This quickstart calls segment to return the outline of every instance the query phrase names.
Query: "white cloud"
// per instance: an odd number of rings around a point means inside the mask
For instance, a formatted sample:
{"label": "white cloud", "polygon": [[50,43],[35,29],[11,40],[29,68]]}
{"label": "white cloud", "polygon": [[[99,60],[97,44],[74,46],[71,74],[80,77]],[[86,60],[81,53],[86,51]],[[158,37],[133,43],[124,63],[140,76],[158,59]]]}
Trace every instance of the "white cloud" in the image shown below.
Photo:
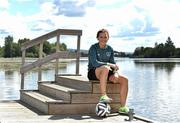
{"label": "white cloud", "polygon": [[[0,21],[0,27],[2,30],[6,30],[4,31],[8,33],[6,34],[2,37],[1,36],[1,40],[5,40],[3,39],[8,35],[10,35],[14,37],[14,41],[15,39],[16,41],[20,38],[25,38],[23,37],[29,36],[25,33],[28,32],[28,28],[26,24],[26,22],[23,16],[19,15],[13,16],[6,12],[2,12],[4,13],[0,13],[0,16],[4,18],[1,18]],[[2,46],[4,43],[4,42],[0,42]]]}
{"label": "white cloud", "polygon": [[[179,38],[180,28],[176,28],[180,26],[180,3],[175,0],[169,1],[163,0],[151,1],[143,0],[139,1],[135,0],[131,1],[123,0],[122,1],[116,0],[111,1],[109,0],[95,0],[96,4],[88,5],[83,10],[83,16],[77,16],[69,17],[64,14],[55,15],[59,11],[54,2],[43,2],[40,7],[40,11],[33,15],[29,16],[16,15],[12,15],[6,11],[1,11],[0,14],[1,17],[0,22],[0,29],[5,31],[3,32],[8,32],[18,39],[26,37],[29,38],[35,38],[41,35],[59,28],[76,29],[82,29],[83,31],[81,46],[82,49],[88,49],[90,44],[97,42],[96,37],[96,33],[99,29],[104,28],[108,29],[111,37],[109,42],[116,50],[129,51],[133,51],[136,47],[141,46],[154,46],[154,42],[165,42],[168,36],[171,36],[172,41],[174,41],[176,45],[180,47]],[[76,3],[76,7],[81,5],[88,4],[89,0],[81,1],[83,0],[73,0],[73,4]],[[0,8],[5,7],[2,8],[8,8],[9,4],[8,2],[4,3],[0,2]],[[72,11],[68,11],[68,14],[71,15],[69,12]],[[75,45],[71,43],[70,45]],[[66,2],[66,0],[63,1]]]}
{"label": "white cloud", "polygon": [[32,1],[34,0],[15,0],[18,2],[25,2]]}
{"label": "white cloud", "polygon": [[2,8],[3,9],[7,9],[9,7],[9,3],[8,0],[0,0],[0,10]]}
{"label": "white cloud", "polygon": [[52,2],[46,2],[42,4],[40,8],[41,8],[41,12],[42,14],[46,14],[51,15],[49,14],[54,14],[55,11],[58,11],[53,9],[55,8],[55,6]]}

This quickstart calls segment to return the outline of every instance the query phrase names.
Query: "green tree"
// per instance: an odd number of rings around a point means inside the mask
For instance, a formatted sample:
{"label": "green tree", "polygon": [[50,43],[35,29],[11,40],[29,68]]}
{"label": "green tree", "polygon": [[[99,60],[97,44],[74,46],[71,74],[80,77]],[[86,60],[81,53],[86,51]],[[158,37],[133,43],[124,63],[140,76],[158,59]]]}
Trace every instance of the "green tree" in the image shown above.
{"label": "green tree", "polygon": [[170,37],[168,37],[168,39],[166,41],[164,50],[165,50],[166,57],[170,57],[174,56],[175,48],[174,43],[172,41]]}
{"label": "green tree", "polygon": [[67,49],[67,47],[65,43],[61,43],[63,44],[60,44],[60,50],[62,51],[66,51]]}
{"label": "green tree", "polygon": [[143,53],[144,49],[144,47],[137,47],[134,52],[133,55],[133,57],[144,57]]}
{"label": "green tree", "polygon": [[[61,43],[59,47],[60,51],[66,51],[67,49],[67,47],[65,43],[62,43],[62,45]],[[51,53],[57,52],[56,51],[56,43],[51,43]]]}
{"label": "green tree", "polygon": [[24,38],[25,39],[20,39],[18,40],[18,44],[21,45],[27,41],[30,41],[30,39]]}
{"label": "green tree", "polygon": [[4,48],[0,46],[0,57],[3,57],[4,51],[3,53],[4,49]]}
{"label": "green tree", "polygon": [[166,57],[166,54],[164,50],[164,44],[162,43],[158,44],[155,44],[154,52],[153,57],[157,58],[161,58]]}
{"label": "green tree", "polygon": [[[26,56],[29,57],[38,57],[38,46],[34,46],[29,48],[26,50]],[[22,39],[19,39],[18,42],[19,46],[22,46],[23,43],[30,41],[30,39],[26,38]]]}
{"label": "green tree", "polygon": [[12,57],[13,53],[12,54],[12,49],[13,37],[11,36],[7,36],[6,38],[5,36],[5,41],[4,52],[4,56],[5,58],[10,57]]}
{"label": "green tree", "polygon": [[148,47],[144,48],[144,49],[143,53],[144,51],[144,56],[145,58],[149,58],[153,57],[154,53],[154,49],[150,47]]}
{"label": "green tree", "polygon": [[47,54],[47,55],[51,53],[51,44],[47,41],[45,41],[43,45],[43,52]]}
{"label": "green tree", "polygon": [[160,43],[159,45],[156,41],[154,48],[148,47],[140,47],[136,48],[133,54],[133,57],[143,57],[148,58],[146,57],[155,58],[164,58],[175,57],[179,57],[179,49],[176,49],[175,46],[170,37],[168,37],[165,43],[166,44]]}
{"label": "green tree", "polygon": [[21,57],[21,48],[19,44],[17,43],[13,43],[12,46],[12,56],[15,57]]}
{"label": "green tree", "polygon": [[179,58],[180,58],[180,48],[176,48],[174,53],[174,57]]}

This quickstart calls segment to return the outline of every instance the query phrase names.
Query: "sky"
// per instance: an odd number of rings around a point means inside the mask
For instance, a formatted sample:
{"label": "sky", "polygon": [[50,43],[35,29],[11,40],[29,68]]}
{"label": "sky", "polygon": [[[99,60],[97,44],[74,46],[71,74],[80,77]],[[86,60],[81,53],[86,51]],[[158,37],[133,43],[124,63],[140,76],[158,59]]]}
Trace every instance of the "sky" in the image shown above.
{"label": "sky", "polygon": [[[180,0],[0,0],[0,46],[4,46],[4,40],[8,35],[13,36],[15,43],[20,39],[26,38],[33,39],[42,35],[48,33],[57,29],[79,29],[83,31],[81,39],[81,49],[86,49],[88,50],[91,45],[97,42],[96,35],[97,31],[103,28],[107,29],[109,31],[110,37],[108,44],[112,46],[114,50],[125,52],[134,52],[135,48],[143,46],[146,47],[154,47],[155,42],[160,43],[165,43],[168,37],[170,36],[176,47],[180,47]],[[68,48],[76,48],[76,37],[68,36],[62,36],[60,40],[61,42],[66,43]],[[53,42],[53,39],[48,41]]]}

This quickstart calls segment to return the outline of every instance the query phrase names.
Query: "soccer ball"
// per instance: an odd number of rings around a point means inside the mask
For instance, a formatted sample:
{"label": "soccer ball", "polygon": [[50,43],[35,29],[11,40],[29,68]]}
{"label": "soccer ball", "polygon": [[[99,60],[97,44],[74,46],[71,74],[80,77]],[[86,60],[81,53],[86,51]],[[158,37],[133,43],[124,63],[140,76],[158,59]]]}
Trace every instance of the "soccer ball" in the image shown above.
{"label": "soccer ball", "polygon": [[106,117],[109,113],[110,115],[110,109],[111,111],[110,105],[104,102],[99,102],[96,106],[96,107],[95,111],[97,116],[102,117]]}

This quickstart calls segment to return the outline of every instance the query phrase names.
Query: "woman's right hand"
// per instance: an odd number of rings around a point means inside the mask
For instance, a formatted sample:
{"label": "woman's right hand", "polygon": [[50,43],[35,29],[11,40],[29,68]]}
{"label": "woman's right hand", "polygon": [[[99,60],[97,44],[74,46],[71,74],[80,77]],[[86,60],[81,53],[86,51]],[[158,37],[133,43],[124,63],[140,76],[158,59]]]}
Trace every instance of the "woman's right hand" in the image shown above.
{"label": "woman's right hand", "polygon": [[115,71],[119,70],[119,68],[116,64],[108,63],[108,67],[109,66],[115,70]]}

